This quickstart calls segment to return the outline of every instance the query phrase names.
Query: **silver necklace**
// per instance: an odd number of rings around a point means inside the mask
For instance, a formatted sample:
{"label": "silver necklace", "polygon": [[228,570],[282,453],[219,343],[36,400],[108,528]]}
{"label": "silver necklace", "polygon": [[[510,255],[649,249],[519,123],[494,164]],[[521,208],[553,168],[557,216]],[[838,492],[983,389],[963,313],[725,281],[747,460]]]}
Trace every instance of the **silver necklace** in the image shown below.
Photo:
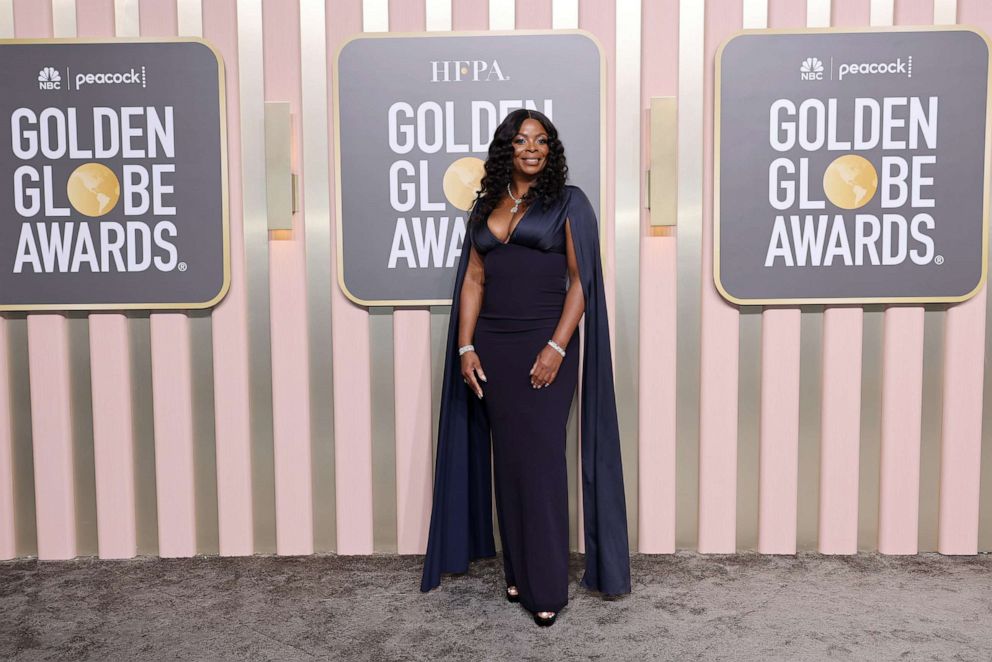
{"label": "silver necklace", "polygon": [[513,194],[510,187],[510,183],[508,181],[507,186],[507,191],[511,198],[514,200],[515,204],[511,209],[511,214],[517,212],[520,204],[523,200],[523,197],[517,198]]}

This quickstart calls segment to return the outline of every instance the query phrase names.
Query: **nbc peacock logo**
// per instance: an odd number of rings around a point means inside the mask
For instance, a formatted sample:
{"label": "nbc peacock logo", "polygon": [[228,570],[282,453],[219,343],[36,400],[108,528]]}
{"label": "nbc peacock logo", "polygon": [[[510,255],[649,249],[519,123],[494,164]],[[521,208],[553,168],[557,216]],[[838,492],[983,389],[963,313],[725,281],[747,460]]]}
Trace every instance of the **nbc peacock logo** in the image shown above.
{"label": "nbc peacock logo", "polygon": [[801,80],[822,80],[824,68],[822,61],[815,57],[807,57],[802,63],[800,68]]}
{"label": "nbc peacock logo", "polygon": [[39,89],[46,90],[59,90],[61,87],[61,77],[59,71],[53,67],[49,66],[41,69],[38,75],[38,79]]}

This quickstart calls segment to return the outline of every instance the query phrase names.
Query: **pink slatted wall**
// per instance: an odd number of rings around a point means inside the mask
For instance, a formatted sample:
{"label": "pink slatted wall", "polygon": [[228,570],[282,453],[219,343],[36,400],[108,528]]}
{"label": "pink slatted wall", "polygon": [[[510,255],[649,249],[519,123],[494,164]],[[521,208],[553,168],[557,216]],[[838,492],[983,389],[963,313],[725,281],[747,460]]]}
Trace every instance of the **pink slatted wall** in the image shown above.
{"label": "pink slatted wall", "polygon": [[[634,550],[667,554],[684,547],[718,554],[753,548],[762,553],[791,554],[802,548],[843,555],[857,552],[973,554],[992,545],[992,458],[982,453],[985,412],[986,289],[965,303],[942,308],[918,306],[737,308],[720,297],[712,283],[713,63],[718,44],[744,27],[851,26],[961,22],[992,31],[992,5],[982,0],[707,0],[540,0],[333,0],[321,3],[291,0],[0,0],[0,37],[204,35],[225,57],[233,283],[227,298],[209,314],[8,314],[0,318],[0,558],[198,554],[423,553],[430,510],[440,342],[448,321],[443,307],[370,310],[356,305],[320,275],[337,271],[333,203],[332,64],[339,47],[356,32],[391,31],[580,28],[594,34],[606,53],[606,177],[603,223],[605,266],[619,388],[625,435]],[[652,229],[641,178],[641,209],[633,218],[620,212],[628,182],[616,174],[632,158],[643,174],[649,164],[651,97],[679,96],[679,223],[676,229]],[[303,183],[292,230],[269,234],[265,228],[262,120],[266,101],[290,104],[293,168]],[[625,317],[617,292],[637,291],[637,320]],[[326,333],[314,335],[314,316],[327,310]],[[635,250],[639,267],[633,279],[621,268]],[[624,38],[631,21],[640,27],[639,40]],[[616,67],[631,51],[638,68]],[[637,243],[620,239],[631,222]]]}

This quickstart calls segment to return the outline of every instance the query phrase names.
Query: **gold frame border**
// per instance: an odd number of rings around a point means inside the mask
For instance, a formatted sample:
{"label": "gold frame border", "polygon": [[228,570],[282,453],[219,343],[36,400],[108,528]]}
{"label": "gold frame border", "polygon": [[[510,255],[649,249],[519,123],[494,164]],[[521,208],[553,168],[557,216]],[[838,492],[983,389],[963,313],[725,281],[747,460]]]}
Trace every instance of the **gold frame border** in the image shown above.
{"label": "gold frame border", "polygon": [[603,214],[606,203],[606,177],[607,173],[606,134],[607,122],[606,94],[607,62],[602,44],[594,34],[584,29],[537,29],[483,30],[357,33],[338,45],[333,61],[332,80],[333,130],[335,178],[335,198],[334,202],[337,269],[337,284],[349,300],[363,306],[383,306],[406,307],[433,305],[452,305],[452,299],[414,299],[368,300],[359,298],[350,292],[344,283],[343,252],[343,240],[340,134],[339,95],[339,59],[344,47],[353,41],[364,39],[387,39],[399,37],[444,38],[467,36],[480,37],[578,34],[589,38],[597,48],[600,64],[600,188],[599,215],[600,255],[602,260],[606,255],[604,238],[605,221]]}
{"label": "gold frame border", "polygon": [[[713,129],[714,134],[713,199],[713,283],[724,298],[730,302],[739,305],[853,304],[896,303],[919,303],[962,302],[972,297],[986,284],[988,268],[988,250],[990,173],[992,137],[992,41],[987,34],[978,27],[966,24],[945,24],[939,25],[836,27],[794,29],[747,29],[736,32],[724,40],[718,48],[715,57],[715,83]],[[976,286],[968,293],[956,296],[918,297],[824,297],[803,298],[745,299],[736,297],[727,292],[720,279],[719,269],[720,189],[720,115],[721,65],[724,48],[733,40],[741,36],[775,34],[859,33],[872,32],[882,33],[901,32],[933,32],[938,31],[959,31],[972,32],[984,40],[987,48],[987,67],[984,199],[983,205],[982,234],[983,239],[981,276]]]}
{"label": "gold frame border", "polygon": [[0,305],[0,311],[52,311],[163,310],[196,310],[212,308],[224,298],[230,289],[231,281],[230,226],[226,107],[226,81],[224,60],[217,48],[201,37],[120,37],[116,38],[28,38],[0,39],[0,45],[53,44],[177,43],[189,42],[202,44],[212,52],[217,63],[218,81],[218,104],[220,139],[219,147],[221,160],[223,265],[224,280],[219,291],[211,300],[198,302],[150,303],[123,304],[117,303],[79,304],[44,304]]}

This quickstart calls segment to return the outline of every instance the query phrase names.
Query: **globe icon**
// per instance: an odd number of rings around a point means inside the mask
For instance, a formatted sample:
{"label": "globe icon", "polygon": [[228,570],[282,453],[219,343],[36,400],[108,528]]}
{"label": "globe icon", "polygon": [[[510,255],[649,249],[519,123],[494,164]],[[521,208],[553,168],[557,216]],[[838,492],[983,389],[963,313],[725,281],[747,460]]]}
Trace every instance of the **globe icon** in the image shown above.
{"label": "globe icon", "polygon": [[448,166],[443,177],[443,190],[446,197],[451,204],[458,209],[467,211],[472,205],[476,197],[476,193],[481,187],[481,181],[485,173],[485,166],[483,161],[476,157],[464,157],[457,160]]}
{"label": "globe icon", "polygon": [[828,199],[836,206],[845,209],[854,209],[862,207],[870,201],[876,192],[878,183],[877,173],[870,161],[858,155],[848,154],[837,158],[826,168],[823,178],[823,188]]}
{"label": "globe icon", "polygon": [[86,216],[93,217],[103,216],[114,208],[119,200],[120,192],[120,185],[118,179],[112,170],[100,163],[85,163],[76,168],[70,176],[67,183],[67,195],[70,203],[77,212]]}

